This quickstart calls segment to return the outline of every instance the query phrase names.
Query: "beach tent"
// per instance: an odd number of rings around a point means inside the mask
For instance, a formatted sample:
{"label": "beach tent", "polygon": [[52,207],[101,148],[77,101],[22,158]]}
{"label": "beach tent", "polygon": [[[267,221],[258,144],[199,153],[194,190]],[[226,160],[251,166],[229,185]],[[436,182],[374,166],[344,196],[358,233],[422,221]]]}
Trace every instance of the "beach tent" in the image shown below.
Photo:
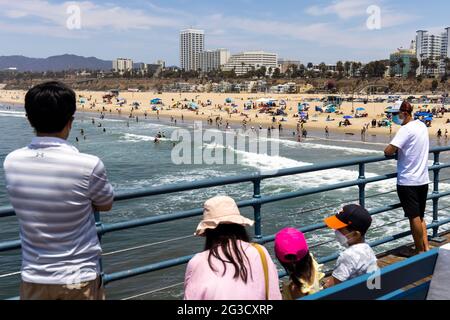
{"label": "beach tent", "polygon": [[228,103],[232,103],[233,101],[233,99],[231,98],[226,98],[225,102]]}
{"label": "beach tent", "polygon": [[327,113],[335,113],[337,108],[336,107],[335,105],[331,104],[326,106],[324,111]]}
{"label": "beach tent", "polygon": [[432,117],[434,116],[430,113],[426,112],[416,112],[415,115],[415,117]]}
{"label": "beach tent", "polygon": [[276,101],[278,100],[272,99],[263,98],[256,100],[256,103],[261,104],[262,104],[266,107],[275,107],[276,105]]}
{"label": "beach tent", "polygon": [[188,108],[192,110],[198,110],[199,108],[198,104],[194,103],[195,102],[191,102],[188,104]]}
{"label": "beach tent", "polygon": [[298,109],[299,111],[303,111],[307,109],[309,105],[306,103],[298,103]]}

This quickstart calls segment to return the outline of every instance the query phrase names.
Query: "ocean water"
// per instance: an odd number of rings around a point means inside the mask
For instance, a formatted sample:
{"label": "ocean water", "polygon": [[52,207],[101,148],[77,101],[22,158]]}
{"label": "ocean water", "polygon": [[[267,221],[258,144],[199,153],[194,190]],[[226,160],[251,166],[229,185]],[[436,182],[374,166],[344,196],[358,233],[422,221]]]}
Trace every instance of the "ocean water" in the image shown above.
{"label": "ocean water", "polygon": [[[168,138],[175,129],[181,128],[193,131],[193,123],[179,121],[178,126],[167,120],[157,120],[152,115],[148,121],[130,121],[126,118],[110,117],[100,120],[97,115],[78,113],[70,140],[81,152],[97,155],[103,160],[107,168],[109,178],[116,191],[126,191],[149,187],[257,172],[262,169],[271,170],[381,154],[390,137],[369,136],[366,142],[358,141],[358,137],[333,134],[330,139],[325,139],[322,132],[310,132],[311,137],[301,144],[295,141],[291,131],[285,130],[277,140],[280,150],[279,156],[274,156],[227,148],[223,144],[207,143],[199,147],[209,152],[219,153],[227,149],[239,156],[241,160],[239,164],[214,165],[174,165],[171,160],[172,144],[169,138],[158,144],[152,143],[157,132],[164,131]],[[201,217],[181,220],[104,235],[102,242],[104,254],[103,261],[105,272],[110,273],[203,251],[203,240],[192,236]],[[300,227],[320,222],[325,217],[333,214],[345,204],[357,202],[358,188],[354,187],[265,205],[262,209],[263,233],[268,236],[287,226]],[[216,195],[229,195],[238,200],[252,198],[252,183],[197,190],[116,203],[113,210],[102,215],[102,220],[109,223],[165,214],[201,207],[204,201]],[[112,283],[107,286],[107,297],[113,299],[181,299],[183,295],[183,283],[185,266],[180,266]],[[267,195],[293,191],[357,179],[358,167],[350,167],[266,180],[262,184],[262,193]],[[0,105],[0,163],[8,153],[29,143],[33,135],[22,110],[18,108],[7,109]],[[14,273],[20,270],[20,250],[0,254],[0,299],[18,295],[20,275]],[[408,222],[404,220],[402,210],[396,210],[376,216],[368,236],[370,241],[408,229]],[[366,206],[370,209],[398,201],[395,191],[395,179],[366,186]],[[319,258],[340,250],[331,231],[321,230],[306,234],[312,251]],[[0,223],[0,241],[18,239],[18,225],[15,217],[2,219]],[[395,160],[366,166],[367,177],[395,172],[396,166]],[[9,204],[5,191],[4,173],[0,167],[0,206]],[[376,248],[376,252],[382,252],[401,243],[412,241],[410,237]],[[449,199],[442,199],[440,203],[442,216],[448,216]],[[450,190],[450,180],[441,184],[441,190]],[[447,170],[442,170],[441,179],[446,180],[450,175]],[[251,218],[252,212],[249,208],[241,210],[243,214]],[[445,145],[445,141],[432,140],[432,145]],[[450,161],[449,155],[442,155],[441,163]],[[82,139],[79,133],[81,128],[85,131],[87,139]],[[204,130],[218,130],[205,124]],[[273,244],[267,244],[269,251],[273,252]],[[431,213],[427,213],[427,220],[431,221]],[[91,118],[96,119],[96,124],[92,125]],[[431,202],[426,210],[431,211]]]}

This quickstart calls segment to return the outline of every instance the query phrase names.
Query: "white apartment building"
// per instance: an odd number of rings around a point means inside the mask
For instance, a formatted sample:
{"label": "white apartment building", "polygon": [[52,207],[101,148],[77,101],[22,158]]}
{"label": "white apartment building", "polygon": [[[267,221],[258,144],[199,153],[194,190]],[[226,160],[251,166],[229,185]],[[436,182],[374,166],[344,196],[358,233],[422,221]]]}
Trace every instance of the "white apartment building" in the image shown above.
{"label": "white apartment building", "polygon": [[199,53],[199,62],[200,68],[202,72],[209,72],[214,70],[218,70],[229,61],[231,55],[229,50],[225,49],[218,49],[216,50],[209,50]]}
{"label": "white apartment building", "polygon": [[205,41],[205,34],[204,30],[189,29],[185,29],[180,32],[180,67],[186,71],[196,71],[200,68],[199,59],[199,54],[204,51]]}
{"label": "white apartment building", "polygon": [[228,62],[224,65],[223,70],[226,71],[230,71],[234,70],[237,75],[243,75],[247,73],[252,70],[257,70],[264,66],[267,70],[267,74],[269,74],[269,69],[271,68],[273,72],[278,66],[278,55],[273,53],[269,53],[262,51],[253,51],[251,52],[245,52],[237,54],[231,56]]}
{"label": "white apartment building", "polygon": [[[420,65],[417,74],[437,75],[445,73],[445,59],[450,57],[450,27],[447,27],[443,33],[439,34],[430,34],[428,31],[422,30],[417,31],[416,40],[416,55]],[[431,65],[425,66],[423,61],[427,61],[432,64],[436,64],[437,68],[433,68]]]}
{"label": "white apartment building", "polygon": [[126,72],[132,72],[133,68],[133,60],[124,58],[116,58],[118,59],[114,60],[113,59],[112,66],[113,71],[122,75]]}

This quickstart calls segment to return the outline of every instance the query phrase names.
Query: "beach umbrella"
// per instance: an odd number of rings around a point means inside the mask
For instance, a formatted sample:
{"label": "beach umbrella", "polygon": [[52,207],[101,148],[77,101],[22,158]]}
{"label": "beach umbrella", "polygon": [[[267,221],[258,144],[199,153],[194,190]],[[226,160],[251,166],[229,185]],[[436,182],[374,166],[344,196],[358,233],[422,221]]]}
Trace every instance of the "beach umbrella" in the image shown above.
{"label": "beach umbrella", "polygon": [[428,117],[423,120],[427,121],[433,121],[433,118],[432,117]]}
{"label": "beach umbrella", "polygon": [[351,119],[354,117],[350,116],[345,116],[342,118],[347,119]]}
{"label": "beach umbrella", "polygon": [[230,98],[226,98],[225,102],[227,103],[231,103],[234,101]]}
{"label": "beach umbrella", "polygon": [[365,111],[365,108],[359,107],[361,108],[357,108],[356,111]]}

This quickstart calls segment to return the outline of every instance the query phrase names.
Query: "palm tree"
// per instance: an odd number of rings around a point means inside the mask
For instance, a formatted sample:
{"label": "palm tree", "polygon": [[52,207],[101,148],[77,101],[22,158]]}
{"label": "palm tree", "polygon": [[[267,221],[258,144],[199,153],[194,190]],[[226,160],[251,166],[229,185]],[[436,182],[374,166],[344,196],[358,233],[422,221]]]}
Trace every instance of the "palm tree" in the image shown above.
{"label": "palm tree", "polygon": [[336,65],[336,70],[338,71],[339,77],[342,77],[343,73],[345,70],[344,65],[342,61],[338,61]]}
{"label": "palm tree", "polygon": [[397,65],[398,61],[394,60],[390,60],[390,68],[391,68],[390,72],[392,77],[396,76],[395,75],[395,69]]}
{"label": "palm tree", "polygon": [[411,58],[410,63],[410,69],[409,76],[415,76],[417,73],[417,69],[418,69],[420,65],[419,64],[419,60],[416,58]]}
{"label": "palm tree", "polygon": [[422,65],[425,69],[425,73],[428,75],[430,63],[430,59],[426,58],[424,60],[423,58],[421,65],[422,63]]}
{"label": "palm tree", "polygon": [[349,75],[349,74],[351,67],[351,63],[348,61],[347,60],[344,64],[344,67],[347,78]]}
{"label": "palm tree", "polygon": [[403,73],[405,65],[405,64],[402,58],[399,58],[397,63],[400,69],[400,73],[402,77],[404,77],[404,73]]}
{"label": "palm tree", "polygon": [[320,62],[319,68],[322,77],[325,77],[327,69],[327,67],[325,63],[323,61],[321,64]]}

